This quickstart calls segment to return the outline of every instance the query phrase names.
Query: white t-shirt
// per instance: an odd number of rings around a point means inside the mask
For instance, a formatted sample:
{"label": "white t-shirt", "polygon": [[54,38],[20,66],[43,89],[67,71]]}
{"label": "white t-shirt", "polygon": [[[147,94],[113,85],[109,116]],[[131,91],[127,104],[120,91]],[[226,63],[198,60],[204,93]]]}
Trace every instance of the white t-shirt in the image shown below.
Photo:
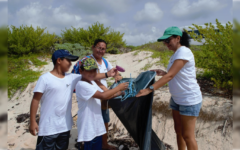
{"label": "white t-shirt", "polygon": [[202,95],[200,89],[200,88],[197,82],[196,77],[195,63],[194,56],[190,49],[184,46],[181,46],[172,56],[167,68],[168,72],[175,60],[180,59],[189,61],[184,65],[184,66],[175,76],[170,82],[169,80],[169,90],[173,99],[177,104],[182,105],[194,105],[200,103],[202,100]]}
{"label": "white t-shirt", "polygon": [[79,107],[78,114],[77,124],[78,134],[78,142],[85,141],[90,141],[96,137],[105,134],[106,132],[102,116],[101,107],[101,103],[100,99],[95,98],[91,97],[98,91],[103,92],[103,90],[93,81],[92,80],[92,84],[90,84],[84,81],[79,81],[76,86],[76,93],[78,104],[78,109]]}
{"label": "white t-shirt", "polygon": [[[106,59],[106,60],[108,64],[108,68],[106,68],[106,66],[103,60],[102,59],[102,64],[101,65],[97,63],[99,69],[99,73],[105,73],[112,69],[113,68],[110,62]],[[107,82],[106,79],[108,78],[103,78],[105,79],[101,79],[100,81],[104,86],[108,88]],[[97,62],[93,55],[91,55],[95,60]]]}
{"label": "white t-shirt", "polygon": [[40,76],[39,80],[38,80],[33,92],[38,92],[43,93],[41,100],[40,118],[39,125],[39,131],[38,135],[41,136],[46,136],[64,132],[71,130],[73,123],[71,111],[72,107],[72,94],[77,82],[81,79],[81,75],[75,74],[66,73],[64,78],[59,78],[55,76],[49,72],[46,73]]}

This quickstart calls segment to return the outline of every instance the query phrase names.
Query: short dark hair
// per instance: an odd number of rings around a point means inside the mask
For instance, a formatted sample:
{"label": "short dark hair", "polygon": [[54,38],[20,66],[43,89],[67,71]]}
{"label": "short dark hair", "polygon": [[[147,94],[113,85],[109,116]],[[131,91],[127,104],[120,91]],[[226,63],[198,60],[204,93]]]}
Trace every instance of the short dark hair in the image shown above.
{"label": "short dark hair", "polygon": [[[180,44],[183,46],[190,47],[190,40],[189,36],[186,31],[183,31],[182,37],[180,39]],[[178,36],[179,35],[174,35],[172,36],[176,38]]]}
{"label": "short dark hair", "polygon": [[79,68],[83,71],[85,70],[83,64],[81,64]]}
{"label": "short dark hair", "polygon": [[104,42],[106,45],[107,48],[107,44],[105,40],[101,39],[96,39],[94,42],[94,47],[100,42]]}
{"label": "short dark hair", "polygon": [[[56,64],[57,58],[53,63],[54,67]],[[63,57],[59,58],[62,60],[65,58]]]}

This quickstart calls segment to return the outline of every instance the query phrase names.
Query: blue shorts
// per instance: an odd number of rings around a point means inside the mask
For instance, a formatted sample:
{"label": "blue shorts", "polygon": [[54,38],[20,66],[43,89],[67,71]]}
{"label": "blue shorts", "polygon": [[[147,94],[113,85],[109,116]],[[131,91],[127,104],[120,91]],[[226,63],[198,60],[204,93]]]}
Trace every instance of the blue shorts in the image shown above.
{"label": "blue shorts", "polygon": [[70,135],[70,131],[68,131],[66,132],[60,133],[52,135],[46,136],[38,136],[36,150],[46,150],[50,149],[59,150],[64,150],[68,149]]}
{"label": "blue shorts", "polygon": [[183,105],[176,104],[172,98],[170,100],[170,108],[172,109],[180,112],[180,115],[189,116],[194,116],[198,117],[199,115],[200,110],[201,108],[202,102],[198,104],[192,105],[187,106]]}
{"label": "blue shorts", "polygon": [[102,108],[102,115],[104,122],[105,123],[106,123],[110,122],[109,111],[109,109],[103,110]]}
{"label": "blue shorts", "polygon": [[97,136],[99,137],[95,137],[93,140],[85,142],[84,143],[84,150],[102,150],[102,136]]}

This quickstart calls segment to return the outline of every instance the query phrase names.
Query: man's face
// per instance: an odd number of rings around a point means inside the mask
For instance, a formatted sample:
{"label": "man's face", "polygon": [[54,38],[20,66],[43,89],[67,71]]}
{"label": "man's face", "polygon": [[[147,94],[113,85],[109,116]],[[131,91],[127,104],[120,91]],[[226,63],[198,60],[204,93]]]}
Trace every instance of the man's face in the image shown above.
{"label": "man's face", "polygon": [[68,72],[72,64],[70,60],[65,58],[61,59],[62,58],[58,58],[57,61],[58,65],[59,64],[62,71],[63,72]]}
{"label": "man's face", "polygon": [[106,44],[104,42],[100,42],[95,45],[97,46],[92,46],[93,53],[94,57],[101,58],[103,57],[106,51]]}

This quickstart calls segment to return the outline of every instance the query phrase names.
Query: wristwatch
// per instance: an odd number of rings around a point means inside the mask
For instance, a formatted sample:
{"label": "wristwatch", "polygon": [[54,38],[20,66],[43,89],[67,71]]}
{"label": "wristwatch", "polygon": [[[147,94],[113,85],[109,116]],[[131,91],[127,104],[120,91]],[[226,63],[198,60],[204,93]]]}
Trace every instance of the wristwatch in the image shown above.
{"label": "wristwatch", "polygon": [[154,87],[152,85],[149,87],[150,91],[151,89],[153,93],[154,90]]}

